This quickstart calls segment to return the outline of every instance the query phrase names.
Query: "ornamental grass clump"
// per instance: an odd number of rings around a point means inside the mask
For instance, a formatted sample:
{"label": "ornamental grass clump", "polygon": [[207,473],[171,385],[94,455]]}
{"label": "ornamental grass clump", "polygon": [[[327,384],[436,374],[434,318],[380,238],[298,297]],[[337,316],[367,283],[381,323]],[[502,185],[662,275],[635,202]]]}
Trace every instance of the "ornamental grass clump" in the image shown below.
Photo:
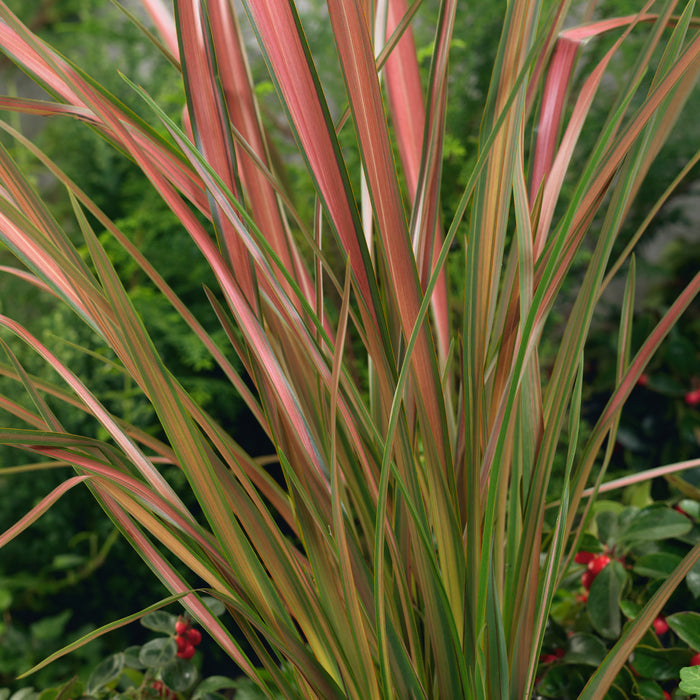
{"label": "ornamental grass clump", "polygon": [[[67,191],[81,241],[66,232],[5,150],[0,151],[0,237],[20,263],[5,270],[68,305],[114,355],[114,362],[152,405],[162,431],[157,437],[129,424],[18,319],[3,314],[4,373],[32,400],[33,409],[11,396],[0,397],[0,406],[27,424],[25,429],[0,429],[0,441],[32,454],[25,471],[50,462],[66,468],[66,479],[0,539],[0,545],[17,536],[68,490],[83,483],[170,593],[161,605],[176,601],[268,695],[311,698],[514,699],[532,696],[552,597],[577,551],[591,501],[606,472],[622,407],[664,338],[700,289],[698,273],[639,347],[631,347],[635,289],[634,247],[660,207],[698,159],[697,145],[636,233],[622,227],[643,180],[698,83],[700,40],[693,2],[647,2],[637,14],[578,24],[569,20],[570,2],[508,2],[474,153],[455,212],[446,218],[440,202],[446,107],[459,85],[449,85],[449,55],[454,36],[456,0],[440,2],[428,75],[422,81],[411,29],[423,3],[328,0],[325,6],[345,87],[339,118],[334,119],[292,0],[243,0],[244,17],[227,0],[175,0],[173,17],[161,0],[142,0],[160,36],[149,35],[181,77],[186,98],[182,118],[173,120],[134,82],[144,108],[139,117],[31,32],[0,1],[0,50],[47,91],[45,100],[0,97],[3,110],[79,119],[140,167],[196,245],[218,283],[206,292],[228,342],[217,342],[138,249],[54,163],[6,121],[1,127],[37,157]],[[166,367],[103,245],[105,233],[117,241],[177,312],[241,396],[271,442],[282,479],[272,478],[270,462],[248,454]],[[598,304],[611,279],[624,278],[615,380],[607,405],[585,436],[580,429],[585,342]],[[261,117],[239,21],[251,25],[298,152],[313,187],[315,212],[297,210]],[[700,556],[699,544],[660,586],[588,680],[580,698],[601,698],[668,598]],[[592,136],[586,119],[619,51],[632,36],[644,36],[643,47]],[[539,358],[550,314],[563,288],[578,290],[546,372]],[[100,428],[96,437],[69,434],[45,397],[88,414]],[[23,342],[51,365],[60,382],[42,382],[25,371],[16,349]],[[581,45],[605,38],[609,47],[583,77],[573,71]],[[195,516],[165,477],[167,464],[183,471],[198,507]],[[229,612],[219,619],[201,602],[198,580]],[[108,624],[57,655],[119,625]],[[549,485],[555,472],[563,487],[552,495]],[[577,152],[585,134],[591,152]]]}

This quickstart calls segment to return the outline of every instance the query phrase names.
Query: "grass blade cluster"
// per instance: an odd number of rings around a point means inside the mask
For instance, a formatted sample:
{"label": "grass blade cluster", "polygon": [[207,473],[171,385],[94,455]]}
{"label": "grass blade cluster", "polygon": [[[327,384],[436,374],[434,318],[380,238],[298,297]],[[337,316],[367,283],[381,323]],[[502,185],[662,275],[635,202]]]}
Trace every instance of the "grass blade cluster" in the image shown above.
{"label": "grass blade cluster", "polygon": [[[153,409],[160,429],[156,439],[118,415],[18,319],[0,316],[8,359],[0,373],[28,398],[28,404],[0,396],[0,406],[26,427],[0,429],[0,441],[32,454],[26,468],[69,464],[75,472],[0,540],[0,546],[17,535],[67,490],[83,482],[169,591],[267,694],[289,698],[466,698],[511,699],[531,696],[552,598],[580,538],[581,512],[604,475],[623,405],[654,352],[700,289],[697,274],[636,353],[631,346],[635,270],[623,223],[645,177],[683,109],[700,73],[700,37],[693,4],[647,2],[638,14],[561,30],[570,3],[512,1],[507,6],[475,153],[454,213],[441,202],[447,108],[452,95],[449,60],[458,2],[443,0],[434,24],[431,68],[421,76],[412,22],[428,22],[430,10],[404,1],[328,0],[326,9],[344,89],[340,97],[323,84],[305,33],[305,19],[290,0],[243,0],[243,14],[224,0],[176,0],[172,17],[157,0],[142,0],[160,35],[153,49],[167,54],[184,90],[183,115],[173,116],[126,76],[144,108],[139,116],[30,31],[0,1],[0,51],[48,91],[45,101],[0,97],[3,110],[81,120],[139,167],[189,235],[217,284],[206,292],[219,326],[205,328],[148,259],[54,162],[6,123],[2,128],[40,161],[65,189],[72,207],[74,232],[59,222],[5,149],[0,152],[0,239],[18,261],[2,268],[71,308]],[[180,317],[240,396],[269,439],[279,478],[203,408],[166,364],[104,244],[105,234],[115,240]],[[620,327],[618,369],[607,407],[584,441],[581,425],[583,366],[587,338],[610,270],[629,269]],[[263,59],[315,203],[313,217],[296,208],[259,103],[250,64]],[[647,40],[631,79],[622,82],[588,158],[577,152],[601,87],[630,35]],[[696,548],[623,636],[581,697],[601,697],[661,605],[699,555]],[[548,374],[539,357],[551,312],[565,287],[578,289]],[[44,397],[89,416],[105,439],[68,434]],[[31,375],[17,358],[15,342],[33,349],[60,378],[60,386]],[[610,36],[609,48],[582,78],[572,69],[584,45]],[[201,579],[228,608],[230,626],[208,613],[192,583]],[[165,463],[181,469],[201,514],[195,516],[163,474]],[[565,465],[562,494],[549,493],[560,452]],[[239,23],[249,22],[259,45],[252,55]],[[583,250],[591,253],[582,275],[573,267]],[[557,508],[554,528],[544,527],[547,507]],[[337,123],[332,114],[339,100],[346,117]],[[364,202],[355,183],[366,182]]]}

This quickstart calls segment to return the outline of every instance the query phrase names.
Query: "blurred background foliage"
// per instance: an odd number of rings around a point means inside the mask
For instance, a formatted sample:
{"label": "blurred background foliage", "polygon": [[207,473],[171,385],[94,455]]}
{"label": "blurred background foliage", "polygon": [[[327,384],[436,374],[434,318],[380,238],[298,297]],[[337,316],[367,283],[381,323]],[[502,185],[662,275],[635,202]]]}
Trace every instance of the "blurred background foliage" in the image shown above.
{"label": "blurred background foliage", "polygon": [[[88,491],[72,490],[27,532],[0,552],[0,686],[12,687],[13,676],[88,629],[128,614],[163,596],[159,585],[128,546],[114,536],[113,530]],[[139,170],[84,126],[71,120],[31,120],[14,123],[65,170],[143,252],[215,337],[220,332],[202,287],[214,285],[211,274],[185,233]],[[139,100],[117,73],[116,68],[144,86],[174,118],[180,119],[183,99],[177,73],[112,3],[90,0],[6,0],[20,18],[134,110],[145,113]],[[638,387],[624,414],[611,470],[616,474],[645,469],[697,455],[700,442],[700,409],[683,401],[687,392],[700,386],[700,310],[697,305],[684,316],[650,368],[647,385]],[[459,4],[452,58],[448,129],[443,161],[443,221],[450,220],[476,158],[475,145],[501,26],[504,3],[483,0]],[[126,254],[106,234],[102,237],[128,290],[169,367],[198,400],[254,455],[268,450],[262,432],[248,420],[240,402],[205,352]],[[152,411],[129,380],[111,366],[109,353],[71,313],[24,283],[3,274],[0,290],[0,312],[11,308],[117,414],[157,435],[158,429]],[[662,252],[640,257],[638,276],[644,283],[638,296],[636,334],[643,338],[679,290],[699,268],[700,243],[696,229],[693,239],[678,233],[672,246],[656,246]],[[615,370],[617,293],[613,290],[605,303],[606,311],[591,336],[586,365],[587,417],[593,423],[608,398],[602,390]],[[277,127],[278,138],[271,146],[287,164],[288,190],[302,214],[312,215],[314,203],[310,184],[286,127],[262,64],[251,67],[257,81],[263,119]],[[687,157],[687,144],[700,142],[700,120],[690,118],[678,126],[639,195],[620,245],[631,235]],[[62,479],[54,470],[0,477],[0,532],[10,526]],[[343,88],[322,2],[310,3],[305,26],[335,116],[344,109]],[[129,626],[48,667],[32,684],[49,684],[89,666],[110,650],[141,642],[139,626]],[[34,174],[34,180],[55,216],[68,230],[73,225],[70,207],[62,192],[23,151],[4,141],[24,170]],[[690,211],[670,203],[654,225],[651,241],[663,240],[672,224],[680,231]],[[654,487],[656,497],[697,496],[698,478],[690,472],[672,486],[656,480]],[[7,61],[0,61],[0,80],[5,91],[40,96],[40,91],[19,80]],[[576,68],[579,85],[612,39],[588,43]],[[642,39],[632,36],[617,58],[612,74],[624,79],[633,65]],[[416,20],[416,40],[427,76],[432,48],[431,21]],[[40,360],[14,342],[13,349],[28,371],[49,381],[55,381]],[[52,403],[67,429],[89,435],[83,415]],[[595,17],[636,12],[634,0],[614,0],[595,10]],[[547,330],[552,357],[567,308],[565,301],[553,314]],[[448,264],[451,285],[460,285],[462,254],[454,254]],[[22,464],[24,456],[0,447],[0,465]],[[616,93],[613,79],[598,95],[601,106]],[[697,168],[679,192],[688,192],[700,173]],[[590,142],[575,156],[581,164],[594,144]],[[580,17],[585,20],[594,4],[581,2]],[[0,264],[15,264],[8,252],[0,249]],[[167,476],[176,487],[182,474],[170,468]],[[428,1],[424,16],[437,13],[437,1]],[[349,154],[357,146],[342,136],[342,146]],[[700,114],[700,94],[696,91],[697,108],[688,109],[687,115]],[[76,344],[92,346],[93,357],[76,349]],[[0,376],[0,388],[4,394],[10,381]],[[593,125],[607,110],[592,113]],[[16,386],[17,401],[22,402],[22,390]],[[698,195],[688,200],[700,207]]]}

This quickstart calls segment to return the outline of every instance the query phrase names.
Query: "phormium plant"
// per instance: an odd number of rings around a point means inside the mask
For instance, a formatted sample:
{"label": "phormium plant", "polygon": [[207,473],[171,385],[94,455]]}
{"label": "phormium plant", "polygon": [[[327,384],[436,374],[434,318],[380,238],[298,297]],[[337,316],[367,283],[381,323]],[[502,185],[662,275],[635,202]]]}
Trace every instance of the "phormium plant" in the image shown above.
{"label": "phormium plant", "polygon": [[[593,497],[606,472],[622,407],[656,349],[700,289],[700,273],[694,276],[640,347],[630,347],[636,270],[632,252],[648,221],[621,246],[616,246],[629,206],[698,81],[700,40],[693,2],[646,2],[637,15],[571,26],[568,2],[508,2],[473,164],[455,216],[444,222],[440,206],[441,166],[456,0],[440,2],[429,74],[422,83],[410,27],[423,3],[328,0],[325,5],[346,90],[345,110],[334,120],[292,0],[242,0],[316,198],[315,216],[304,219],[270,150],[234,9],[227,0],[174,0],[174,19],[160,0],[143,0],[162,38],[155,44],[181,74],[187,103],[179,125],[142,90],[144,113],[160,121],[157,129],[121,104],[82,70],[41,42],[0,2],[0,49],[47,90],[46,100],[3,97],[2,109],[80,119],[137,164],[195,242],[217,281],[207,294],[229,342],[217,344],[144,256],[60,169],[7,123],[2,128],[41,160],[68,192],[81,242],[61,227],[5,150],[0,153],[0,237],[22,264],[6,271],[59,298],[113,351],[113,363],[144,393],[163,431],[157,438],[115,414],[19,320],[3,316],[6,374],[27,391],[33,409],[6,395],[0,405],[26,422],[27,429],[1,429],[0,441],[36,455],[24,470],[51,463],[74,472],[0,539],[0,545],[19,534],[68,490],[83,482],[160,579],[193,618],[267,694],[291,698],[519,698],[532,696],[553,598],[578,549]],[[283,483],[271,477],[268,461],[251,458],[166,368],[99,238],[106,232],[117,240],[208,350],[273,443]],[[618,273],[626,277],[617,344],[617,372],[607,405],[585,439],[579,431],[585,343],[602,291]],[[656,589],[587,680],[579,698],[602,698],[681,581],[700,558],[696,544]],[[618,77],[606,120],[589,155],[576,152],[592,104],[631,32],[647,37],[632,74]],[[578,251],[585,247],[590,257],[550,369],[543,373],[539,355],[549,316]],[[49,403],[64,402],[94,418],[104,438],[67,434]],[[18,341],[28,344],[57,372],[61,384],[43,382],[27,373],[12,350]],[[579,83],[571,76],[580,46],[603,37],[611,43],[603,57]],[[165,463],[183,471],[202,512],[192,514],[160,471]],[[218,620],[203,604],[185,571],[204,581],[230,614]],[[458,281],[446,279],[446,260],[455,243],[463,258]],[[696,151],[660,201],[649,205],[650,218],[699,157]],[[546,521],[555,466],[563,486]],[[599,571],[592,587],[614,579],[615,563]],[[245,370],[240,374],[229,359],[234,350]]]}

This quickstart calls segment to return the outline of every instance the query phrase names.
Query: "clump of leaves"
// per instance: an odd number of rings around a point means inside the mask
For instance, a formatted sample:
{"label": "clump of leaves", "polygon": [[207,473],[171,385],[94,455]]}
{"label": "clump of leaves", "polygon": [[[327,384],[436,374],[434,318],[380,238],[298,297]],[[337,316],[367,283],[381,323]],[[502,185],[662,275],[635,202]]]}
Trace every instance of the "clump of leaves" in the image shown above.
{"label": "clump of leaves", "polygon": [[[157,609],[141,617],[141,625],[161,635],[139,646],[133,646],[109,656],[101,661],[83,681],[75,677],[60,685],[40,690],[27,687],[12,694],[8,689],[0,689],[0,700],[58,700],[69,697],[78,698],[137,700],[175,700],[179,698],[189,698],[193,700],[254,700],[263,697],[256,686],[247,678],[232,679],[222,676],[212,676],[201,678],[198,670],[197,659],[188,658],[178,651],[178,624],[183,618]],[[225,607],[216,599],[203,598],[204,602],[214,614],[222,615]],[[199,643],[201,636],[197,630],[188,624],[188,631],[196,631]]]}
{"label": "clump of leaves", "polygon": [[[144,0],[162,38],[156,45],[181,76],[186,101],[181,124],[132,82],[154,127],[26,29],[0,1],[0,49],[49,90],[49,100],[0,97],[2,108],[82,120],[136,163],[188,233],[216,282],[206,292],[218,326],[200,318],[178,297],[142,251],[48,158],[8,124],[2,127],[36,156],[64,186],[83,242],[78,246],[51,214],[7,152],[0,150],[0,237],[22,263],[8,271],[65,302],[114,353],[116,367],[150,403],[161,430],[154,436],[117,413],[17,319],[0,315],[0,325],[43,357],[64,384],[46,387],[29,374],[5,340],[6,374],[29,395],[30,409],[6,395],[1,406],[24,422],[27,429],[0,429],[0,441],[32,454],[27,470],[52,462],[73,472],[0,540],[15,538],[66,491],[84,483],[154,573],[265,694],[312,698],[504,698],[531,696],[554,596],[580,543],[590,504],[605,476],[624,404],[654,353],[700,290],[700,273],[692,277],[639,345],[632,348],[636,268],[632,252],[647,223],[621,241],[626,213],[694,88],[700,71],[700,39],[693,3],[647,2],[638,14],[564,28],[570,3],[508,2],[473,158],[451,220],[442,222],[440,197],[455,0],[440,3],[427,85],[422,85],[410,25],[422,4],[394,0],[371,7],[359,0],[328,0],[326,7],[347,99],[335,121],[293,1],[243,1],[298,153],[312,183],[316,206],[296,209],[263,124],[235,12],[220,0],[176,0],[173,19],[160,0]],[[269,460],[253,459],[167,366],[103,244],[105,231],[121,246],[173,308],[247,405],[275,449]],[[616,362],[606,404],[587,435],[581,429],[585,343],[603,291],[621,270],[625,289],[616,336]],[[700,558],[697,544],[669,574],[624,630],[579,694],[584,700],[603,697],[665,604]],[[595,127],[594,146],[582,168],[572,160],[592,105],[616,53],[633,31],[643,36],[643,50]],[[585,241],[591,243],[576,295],[545,372],[538,357],[547,321]],[[606,34],[612,42],[573,93],[568,92],[579,47]],[[47,393],[99,424],[98,436],[70,434],[44,398]],[[194,590],[190,578],[203,579],[235,623],[213,616]],[[198,506],[189,509],[166,477],[166,464],[184,473]],[[447,257],[457,240],[462,261],[458,283],[447,279]],[[614,561],[597,573],[593,586],[624,575]],[[557,501],[547,498],[554,465],[563,465]],[[696,151],[661,198],[665,200],[700,156]]]}
{"label": "clump of leaves", "polygon": [[[695,544],[699,534],[700,503],[685,499],[671,507],[663,503],[649,503],[643,507],[623,505],[616,501],[598,501],[581,542],[581,546],[555,597],[540,660],[539,681],[535,689],[540,697],[564,700],[578,697],[592,669],[599,666],[623,632],[625,625],[636,617]],[[677,688],[682,669],[693,663],[700,647],[700,615],[694,612],[700,599],[700,564],[696,564],[687,574],[682,585],[676,589],[617,675],[606,697],[613,698],[634,696],[664,699],[664,691],[670,694]]]}

